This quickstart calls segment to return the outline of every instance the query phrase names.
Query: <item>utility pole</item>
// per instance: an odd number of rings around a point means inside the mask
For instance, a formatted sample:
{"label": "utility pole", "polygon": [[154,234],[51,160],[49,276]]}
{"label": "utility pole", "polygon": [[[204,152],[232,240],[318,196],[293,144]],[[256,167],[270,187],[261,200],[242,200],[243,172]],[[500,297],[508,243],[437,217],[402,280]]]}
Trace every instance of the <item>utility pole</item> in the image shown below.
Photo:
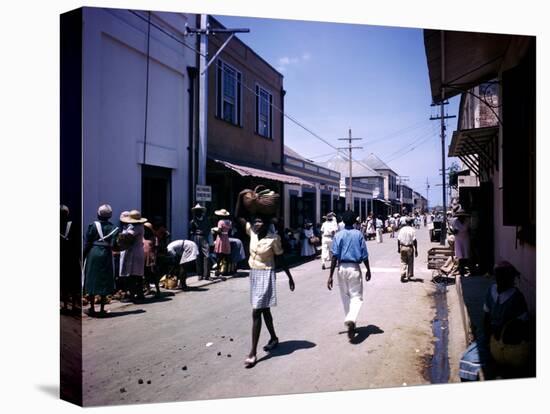
{"label": "utility pole", "polygon": [[426,181],[426,203],[427,201],[426,209],[428,209],[429,203],[429,192],[430,186],[429,181],[427,176]]}
{"label": "utility pole", "polygon": [[[199,141],[198,148],[199,152],[198,167],[198,177],[196,185],[206,185],[207,144],[208,102],[208,68],[216,59],[237,33],[248,33],[251,29],[222,29],[210,28],[207,14],[201,14],[200,21],[200,28],[191,28],[186,26],[185,35],[195,34],[200,36],[199,80]],[[219,34],[217,33],[231,34],[208,62],[208,36]]]}
{"label": "utility pole", "polygon": [[353,195],[352,188],[352,178],[353,180],[352,171],[352,149],[362,149],[362,147],[352,147],[352,141],[356,140],[360,140],[363,138],[352,138],[352,132],[350,127],[349,132],[349,138],[338,138],[338,140],[347,140],[349,145],[346,149],[346,147],[337,149],[342,150],[348,149],[349,167],[349,197],[348,206],[349,210],[353,210],[353,203],[352,199]]}
{"label": "utility pole", "polygon": [[445,164],[446,157],[445,150],[445,132],[446,128],[445,124],[445,120],[451,118],[456,118],[456,115],[445,115],[444,110],[444,105],[447,105],[449,102],[443,99],[444,95],[442,91],[442,101],[437,104],[434,103],[430,106],[440,106],[440,116],[434,117],[430,117],[430,120],[439,120],[441,121],[440,125],[441,129],[440,135],[441,139],[441,148],[442,172],[442,192],[443,214],[443,220],[440,243],[441,245],[445,245],[446,233],[446,218],[447,202],[446,181],[446,177],[444,172],[446,171]]}

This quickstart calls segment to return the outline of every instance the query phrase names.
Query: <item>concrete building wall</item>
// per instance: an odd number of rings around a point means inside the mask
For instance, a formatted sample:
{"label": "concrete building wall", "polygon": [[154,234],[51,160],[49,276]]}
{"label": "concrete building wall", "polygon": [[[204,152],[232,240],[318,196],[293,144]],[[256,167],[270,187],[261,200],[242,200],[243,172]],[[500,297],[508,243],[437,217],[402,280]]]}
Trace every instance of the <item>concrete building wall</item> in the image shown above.
{"label": "concrete building wall", "polygon": [[[82,82],[83,102],[83,212],[84,224],[95,219],[98,204],[109,203],[114,209],[113,221],[117,222],[120,211],[136,208],[141,210],[141,170],[143,164],[171,169],[171,231],[174,237],[182,237],[187,234],[189,203],[188,197],[189,133],[189,107],[187,66],[195,66],[195,54],[157,30],[151,27],[149,74],[147,143],[145,161],[144,153],[147,52],[147,23],[126,10],[91,8],[85,8],[83,15],[83,78]],[[194,24],[194,17],[177,13],[160,13],[152,12],[152,22],[166,26],[169,31],[183,31],[186,23]]]}

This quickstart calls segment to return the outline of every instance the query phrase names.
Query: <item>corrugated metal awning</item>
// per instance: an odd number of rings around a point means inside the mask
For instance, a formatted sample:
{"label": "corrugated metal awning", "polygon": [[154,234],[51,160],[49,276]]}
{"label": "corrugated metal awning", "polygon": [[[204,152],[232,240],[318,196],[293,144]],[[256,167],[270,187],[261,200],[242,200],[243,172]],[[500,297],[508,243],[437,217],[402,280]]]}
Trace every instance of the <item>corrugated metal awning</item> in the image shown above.
{"label": "corrugated metal awning", "polygon": [[[429,73],[432,98],[435,103],[439,103],[441,99],[441,88],[445,86],[445,99],[450,98],[478,84],[495,78],[505,64],[505,56],[512,52],[521,56],[529,42],[530,36],[452,31],[424,29],[424,42]],[[442,63],[442,51],[444,60]]]}
{"label": "corrugated metal awning", "polygon": [[314,184],[299,177],[294,176],[285,174],[268,171],[246,166],[215,159],[212,159],[216,162],[219,163],[243,176],[249,176],[258,177],[290,184],[301,185],[314,186]]}
{"label": "corrugated metal awning", "polygon": [[498,165],[498,155],[497,140],[499,127],[484,127],[480,128],[458,130],[453,133],[452,139],[449,148],[449,157],[457,157],[467,165],[478,177],[481,171],[492,172]]}

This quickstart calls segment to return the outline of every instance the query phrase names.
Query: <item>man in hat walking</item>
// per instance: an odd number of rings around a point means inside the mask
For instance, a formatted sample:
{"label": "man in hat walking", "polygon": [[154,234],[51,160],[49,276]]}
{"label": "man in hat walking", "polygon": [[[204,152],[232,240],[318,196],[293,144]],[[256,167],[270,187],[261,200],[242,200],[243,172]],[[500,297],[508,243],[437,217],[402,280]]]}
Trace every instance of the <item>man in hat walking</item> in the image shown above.
{"label": "man in hat walking", "polygon": [[327,265],[329,265],[332,260],[332,254],[331,250],[334,236],[338,230],[338,225],[336,221],[335,215],[332,211],[326,215],[326,220],[321,227],[322,240],[321,261],[322,265],[322,269],[325,270]]}
{"label": "man in hat walking", "polygon": [[209,221],[205,215],[206,208],[197,203],[191,210],[193,214],[193,218],[190,223],[189,230],[190,228],[190,239],[197,244],[199,251],[199,255],[197,258],[197,273],[199,277],[199,280],[210,280],[210,274],[209,259],[210,247],[208,239],[211,229]]}
{"label": "man in hat walking", "polygon": [[345,225],[344,229],[335,234],[332,246],[332,257],[330,273],[327,283],[328,290],[331,290],[333,286],[333,274],[338,264],[338,270],[337,275],[338,279],[338,283],[345,314],[345,318],[344,323],[348,330],[348,338],[351,342],[354,337],[357,317],[363,302],[363,285],[361,275],[360,263],[363,262],[366,268],[365,281],[371,280],[371,274],[366,241],[360,231],[353,228],[354,221],[354,213],[348,210],[344,214],[343,218]]}
{"label": "man in hat walking", "polygon": [[413,227],[414,219],[409,217],[404,227],[401,228],[398,235],[398,253],[400,254],[401,262],[401,282],[406,282],[414,277],[414,257],[418,257],[417,242],[415,232]]}

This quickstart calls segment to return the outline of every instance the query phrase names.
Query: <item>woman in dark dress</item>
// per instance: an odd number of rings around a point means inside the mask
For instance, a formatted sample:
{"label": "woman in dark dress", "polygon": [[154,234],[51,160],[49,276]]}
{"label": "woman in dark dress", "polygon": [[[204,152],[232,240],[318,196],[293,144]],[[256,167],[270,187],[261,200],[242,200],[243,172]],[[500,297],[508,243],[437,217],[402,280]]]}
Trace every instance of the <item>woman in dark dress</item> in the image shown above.
{"label": "woman in dark dress", "polygon": [[[89,316],[105,316],[104,308],[106,296],[113,293],[115,288],[114,277],[113,254],[113,245],[115,244],[118,228],[109,221],[112,215],[112,209],[107,203],[99,207],[97,216],[98,220],[89,225],[86,234],[83,256],[85,260],[85,277],[84,290],[90,297],[90,303]],[[100,309],[99,315],[95,311],[95,295],[101,296]]]}

